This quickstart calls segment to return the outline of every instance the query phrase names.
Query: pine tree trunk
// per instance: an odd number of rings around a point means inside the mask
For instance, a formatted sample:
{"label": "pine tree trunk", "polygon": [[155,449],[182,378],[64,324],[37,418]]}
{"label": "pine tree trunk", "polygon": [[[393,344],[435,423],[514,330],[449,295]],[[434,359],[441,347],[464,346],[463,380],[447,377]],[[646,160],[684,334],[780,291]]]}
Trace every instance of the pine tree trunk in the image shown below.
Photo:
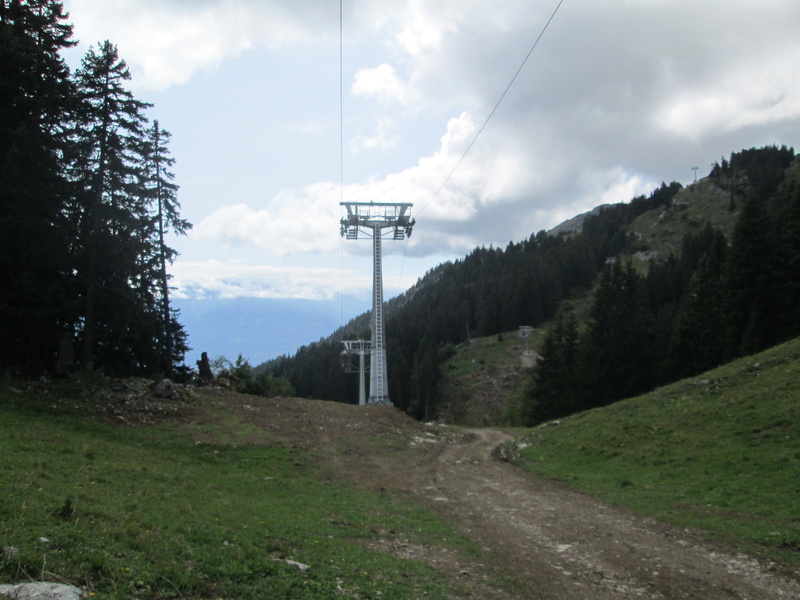
{"label": "pine tree trunk", "polygon": [[[164,202],[161,181],[161,166],[158,160],[156,166],[157,197],[158,209],[159,256],[160,260],[160,281],[162,289],[164,322],[164,365],[166,378],[173,379],[173,345],[170,321],[169,289],[166,265],[166,257],[164,235]],[[156,142],[156,149],[160,148],[159,140],[160,136],[158,121],[154,123]]]}
{"label": "pine tree trunk", "polygon": [[89,234],[86,243],[87,253],[86,290],[84,302],[84,322],[81,359],[81,368],[85,370],[92,370],[94,361],[94,337],[97,279],[97,248],[96,239],[99,227],[99,210],[102,203],[102,184],[103,176],[102,171],[98,178],[99,183],[95,202],[90,217]]}

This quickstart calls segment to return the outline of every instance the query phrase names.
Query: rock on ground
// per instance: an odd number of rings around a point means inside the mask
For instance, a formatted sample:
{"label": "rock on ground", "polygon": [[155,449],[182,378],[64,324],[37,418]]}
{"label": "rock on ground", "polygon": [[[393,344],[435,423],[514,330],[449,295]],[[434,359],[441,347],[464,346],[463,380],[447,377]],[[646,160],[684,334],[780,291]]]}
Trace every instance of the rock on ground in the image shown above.
{"label": "rock on ground", "polygon": [[0,585],[0,598],[5,598],[17,600],[79,600],[85,596],[82,590],[73,586],[63,584],[44,582],[35,582],[10,585]]}

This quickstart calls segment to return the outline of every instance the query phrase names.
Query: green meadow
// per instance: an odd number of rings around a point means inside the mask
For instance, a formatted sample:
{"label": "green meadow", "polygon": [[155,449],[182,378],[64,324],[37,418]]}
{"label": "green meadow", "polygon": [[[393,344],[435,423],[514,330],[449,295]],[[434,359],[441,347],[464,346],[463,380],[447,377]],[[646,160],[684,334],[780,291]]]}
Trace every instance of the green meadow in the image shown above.
{"label": "green meadow", "polygon": [[535,428],[518,440],[521,465],[537,474],[557,478],[608,501],[678,526],[699,528],[722,542],[791,565],[800,565],[800,340],[795,340],[758,355],[739,360],[692,379],[688,379],[643,395]]}
{"label": "green meadow", "polygon": [[226,444],[198,444],[193,440],[191,426],[159,425],[135,428],[115,427],[81,415],[90,402],[66,411],[49,398],[3,387],[0,403],[0,583],[36,580],[60,581],[81,586],[94,596],[111,599],[212,598],[262,599],[267,598],[450,598],[454,584],[423,562],[399,558],[367,549],[370,543],[384,536],[420,545],[431,543],[472,553],[470,546],[432,513],[390,494],[354,488],[323,474],[310,454],[282,447],[237,443],[235,424],[228,415]]}

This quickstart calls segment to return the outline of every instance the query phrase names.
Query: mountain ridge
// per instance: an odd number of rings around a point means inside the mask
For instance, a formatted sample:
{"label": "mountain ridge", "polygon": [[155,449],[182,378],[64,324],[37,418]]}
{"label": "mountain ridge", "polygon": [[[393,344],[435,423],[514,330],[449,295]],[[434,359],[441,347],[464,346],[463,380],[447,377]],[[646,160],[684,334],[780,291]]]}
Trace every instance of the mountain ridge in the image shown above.
{"label": "mountain ridge", "polygon": [[[597,378],[597,399],[575,397],[574,403],[608,402],[622,394],[637,393],[697,369],[775,343],[800,330],[788,289],[800,278],[791,255],[800,253],[800,204],[800,164],[791,148],[771,146],[744,150],[715,165],[707,177],[687,187],[673,181],[628,202],[603,207],[581,219],[581,231],[553,235],[543,230],[505,248],[481,246],[463,258],[432,268],[412,289],[385,304],[390,399],[397,407],[420,419],[436,418],[446,362],[455,349],[475,338],[505,335],[525,324],[544,330],[570,315],[576,320],[573,344],[582,344],[578,358],[590,374],[566,376],[559,385],[572,386]],[[297,354],[262,366],[265,372],[289,379],[300,396],[350,402],[357,398],[357,377],[345,374],[340,367],[341,339],[370,339],[367,312],[324,339],[300,348]],[[527,416],[515,411],[500,411],[519,420],[544,418],[539,409]],[[702,288],[694,276],[699,267],[710,285]],[[772,306],[758,289],[769,290]],[[727,329],[700,334],[710,326]],[[708,294],[719,294],[723,286],[728,290],[715,300]]]}

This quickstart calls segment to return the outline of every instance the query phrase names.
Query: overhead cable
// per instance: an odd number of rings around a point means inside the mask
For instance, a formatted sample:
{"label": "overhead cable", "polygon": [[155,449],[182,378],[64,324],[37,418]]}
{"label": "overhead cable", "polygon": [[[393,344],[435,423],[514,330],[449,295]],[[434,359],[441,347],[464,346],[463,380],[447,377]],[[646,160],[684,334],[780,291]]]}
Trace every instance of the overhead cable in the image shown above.
{"label": "overhead cable", "polygon": [[424,206],[417,213],[418,217],[433,201],[447,184],[466,157],[469,152],[495,113],[539,43],[546,31],[556,15],[564,0],[560,0],[517,70],[484,122],[471,141],[453,168],[440,186]]}

